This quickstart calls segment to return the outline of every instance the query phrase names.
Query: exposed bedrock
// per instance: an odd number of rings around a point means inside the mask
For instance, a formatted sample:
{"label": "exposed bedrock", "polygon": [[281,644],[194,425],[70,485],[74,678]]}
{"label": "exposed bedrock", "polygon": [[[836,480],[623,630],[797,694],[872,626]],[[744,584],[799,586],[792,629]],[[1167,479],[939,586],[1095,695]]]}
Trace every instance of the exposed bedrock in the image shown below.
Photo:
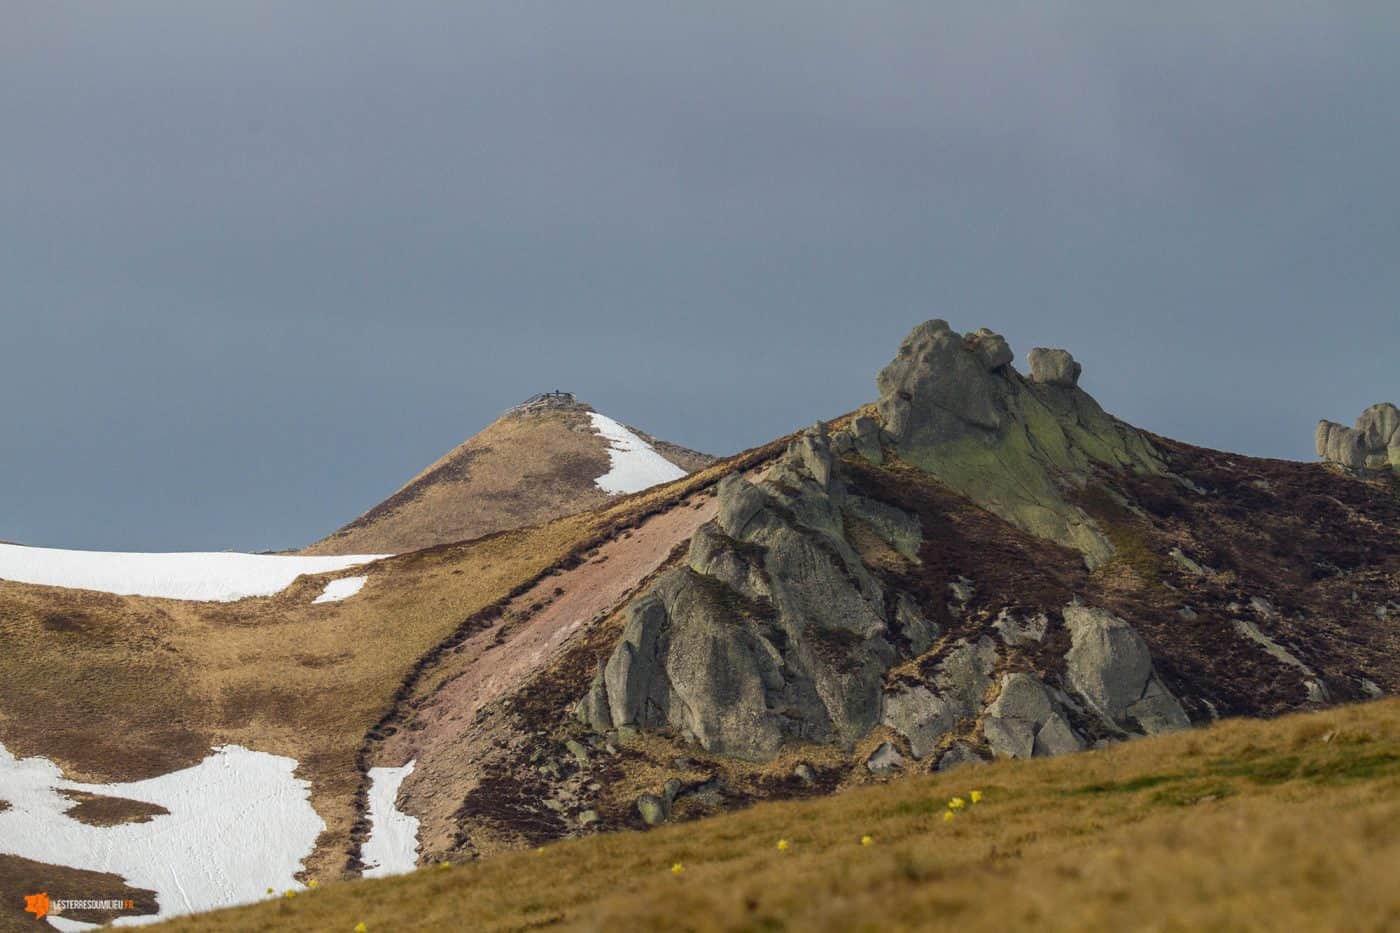
{"label": "exposed bedrock", "polygon": [[1163,462],[1147,438],[1109,416],[1077,384],[1080,368],[1067,351],[1036,348],[1031,359],[1032,378],[1026,380],[1011,367],[1012,354],[1003,337],[986,329],[959,335],[943,320],[933,320],[916,327],[902,343],[895,358],[878,376],[878,410],[885,438],[904,460],[932,473],[948,486],[1026,531],[1076,547],[1092,567],[1112,556],[1112,545],[1087,514],[1067,500],[1067,491],[1087,485],[1097,467],[1143,473],[1163,472]]}
{"label": "exposed bedrock", "polygon": [[1327,420],[1319,421],[1315,436],[1316,451],[1318,456],[1352,470],[1393,468],[1400,471],[1400,411],[1393,403],[1379,403],[1366,409],[1358,419],[1353,429]]}
{"label": "exposed bedrock", "polygon": [[[618,727],[673,728],[708,750],[753,760],[769,759],[786,739],[851,745],[880,721],[883,676],[898,655],[887,628],[885,593],[844,537],[844,509],[851,502],[834,470],[825,429],[818,424],[797,439],[760,485],[732,475],[720,484],[718,517],[694,535],[684,564],[663,575],[650,590],[630,605],[623,637],[583,703],[581,715],[598,731]],[[857,501],[853,508],[899,552],[918,552],[918,522],[888,507]],[[899,607],[900,624],[913,630],[906,638],[927,644],[933,636],[917,611]]]}

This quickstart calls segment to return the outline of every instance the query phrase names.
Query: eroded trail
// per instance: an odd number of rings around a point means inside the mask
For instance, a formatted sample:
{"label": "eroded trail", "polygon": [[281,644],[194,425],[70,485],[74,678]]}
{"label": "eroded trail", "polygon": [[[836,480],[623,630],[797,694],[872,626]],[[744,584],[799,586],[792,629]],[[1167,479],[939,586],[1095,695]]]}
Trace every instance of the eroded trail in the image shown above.
{"label": "eroded trail", "polygon": [[511,602],[495,623],[466,639],[422,676],[416,689],[403,705],[399,727],[372,751],[372,765],[398,766],[415,759],[418,765],[404,784],[400,799],[402,808],[420,820],[420,851],[427,857],[452,850],[457,832],[456,815],[465,797],[487,776],[483,752],[496,741],[483,715],[487,708],[508,698],[559,659],[566,648],[619,607],[649,577],[665,564],[673,550],[691,537],[699,526],[715,516],[716,503],[710,492],[699,492],[595,549],[578,567],[547,576]]}

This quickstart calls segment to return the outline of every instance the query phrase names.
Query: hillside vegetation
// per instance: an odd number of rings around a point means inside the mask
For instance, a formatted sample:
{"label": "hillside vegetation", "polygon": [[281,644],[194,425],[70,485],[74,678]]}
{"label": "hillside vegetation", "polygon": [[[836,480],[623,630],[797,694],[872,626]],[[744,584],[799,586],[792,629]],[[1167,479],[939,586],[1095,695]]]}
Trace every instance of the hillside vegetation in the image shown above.
{"label": "hillside vegetation", "polygon": [[[907,778],[811,800],[761,804],[739,812],[681,825],[577,839],[463,865],[429,866],[401,878],[337,883],[249,907],[186,918],[158,927],[174,931],[414,929],[511,930],[542,927],[643,930],[1049,929],[1280,929],[1385,930],[1400,923],[1400,716],[1400,700],[1387,700],[1265,721],[1231,720],[1200,729],[1057,758],[1002,762]],[[952,819],[944,818],[955,795],[969,802]]]}

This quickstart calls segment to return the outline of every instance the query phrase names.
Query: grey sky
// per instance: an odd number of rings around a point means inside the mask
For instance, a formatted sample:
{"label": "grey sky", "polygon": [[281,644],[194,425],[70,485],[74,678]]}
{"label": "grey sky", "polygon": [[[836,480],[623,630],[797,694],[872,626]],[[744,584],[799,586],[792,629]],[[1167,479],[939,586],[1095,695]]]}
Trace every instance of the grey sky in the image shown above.
{"label": "grey sky", "polygon": [[1252,454],[1308,459],[1316,419],[1352,420],[1367,403],[1400,397],[1400,23],[1395,4],[1175,3],[1168,4],[834,3],[508,3],[4,1],[0,27],[0,538],[37,544],[131,549],[272,548],[304,544],[349,519],[525,395],[569,388],[610,415],[690,446],[726,453],[875,398],[873,377],[911,325],[930,317],[1003,331],[1022,360],[1032,345],[1068,346],[1085,365],[1084,385],[1111,411],[1155,432]]}

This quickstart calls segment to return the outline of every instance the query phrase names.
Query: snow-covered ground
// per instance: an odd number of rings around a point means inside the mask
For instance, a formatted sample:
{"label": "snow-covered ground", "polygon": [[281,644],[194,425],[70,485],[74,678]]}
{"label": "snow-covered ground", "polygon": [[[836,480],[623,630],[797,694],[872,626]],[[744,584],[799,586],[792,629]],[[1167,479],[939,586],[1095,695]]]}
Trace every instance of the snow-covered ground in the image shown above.
{"label": "snow-covered ground", "polygon": [[282,591],[300,575],[325,573],[360,565],[392,555],[301,556],[208,552],[144,553],[81,551],[0,544],[0,580],[113,593],[187,600],[233,601],[250,596],[267,596]]}
{"label": "snow-covered ground", "polygon": [[370,836],[361,847],[361,859],[365,866],[364,877],[378,877],[409,872],[416,868],[419,820],[399,810],[396,803],[399,790],[404,780],[414,770],[415,760],[397,768],[387,767],[372,767],[368,773],[371,783],[368,798],[370,826]]}
{"label": "snow-covered ground", "polygon": [[[18,759],[0,744],[0,798],[11,805],[0,812],[0,853],[85,870],[118,874],[132,887],[156,891],[160,918],[254,901],[265,897],[268,887],[280,892],[300,886],[294,878],[326,825],[309,803],[309,783],[294,776],[294,759],[223,745],[196,766],[142,781],[98,786],[65,780],[56,764],[42,757]],[[147,822],[104,827],[86,825],[65,814],[76,803],[60,794],[63,789],[154,803],[170,811]],[[150,918],[127,917],[116,923],[148,923]],[[83,897],[82,892],[50,892],[51,896]]]}
{"label": "snow-covered ground", "polygon": [[609,441],[610,471],[594,480],[596,484],[607,493],[632,493],[685,476],[686,471],[665,459],[640,437],[621,424],[597,412],[590,412],[590,417],[596,430]]}
{"label": "snow-covered ground", "polygon": [[363,587],[367,580],[367,576],[352,576],[329,581],[321,594],[316,597],[312,602],[316,604],[334,602],[346,599],[357,594]]}

